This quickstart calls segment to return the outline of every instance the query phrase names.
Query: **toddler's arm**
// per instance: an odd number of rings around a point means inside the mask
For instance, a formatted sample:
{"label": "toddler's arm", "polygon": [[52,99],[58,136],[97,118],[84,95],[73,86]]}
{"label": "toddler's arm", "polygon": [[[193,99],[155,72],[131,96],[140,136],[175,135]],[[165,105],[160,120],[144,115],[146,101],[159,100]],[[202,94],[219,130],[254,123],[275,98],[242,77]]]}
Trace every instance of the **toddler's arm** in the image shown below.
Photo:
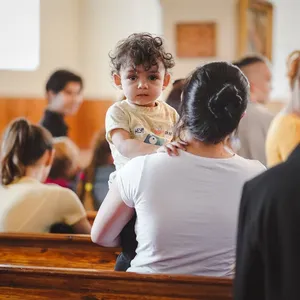
{"label": "toddler's arm", "polygon": [[112,142],[119,152],[124,156],[128,158],[132,158],[143,155],[151,154],[157,151],[160,147],[155,145],[145,143],[142,141],[136,140],[131,138],[129,132],[123,129],[115,129],[110,132]]}
{"label": "toddler's arm", "polygon": [[157,152],[166,152],[170,155],[175,155],[175,156],[179,155],[178,149],[185,150],[185,146],[188,144],[184,142],[172,142],[167,144],[163,146],[158,146],[145,143],[141,141],[130,138],[130,134],[126,130],[122,129],[114,129],[111,133],[112,142],[118,150],[122,155],[128,158],[132,158],[143,155],[151,154]]}

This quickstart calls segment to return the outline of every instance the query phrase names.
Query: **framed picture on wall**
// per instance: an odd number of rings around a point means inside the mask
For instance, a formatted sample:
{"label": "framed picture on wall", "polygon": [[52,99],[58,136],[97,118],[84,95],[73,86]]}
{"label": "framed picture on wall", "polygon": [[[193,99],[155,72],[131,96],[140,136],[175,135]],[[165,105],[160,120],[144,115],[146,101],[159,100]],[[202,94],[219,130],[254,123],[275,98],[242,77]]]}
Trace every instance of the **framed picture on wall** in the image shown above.
{"label": "framed picture on wall", "polygon": [[261,0],[239,0],[238,7],[238,20],[239,24],[238,29],[239,33],[238,35],[239,39],[238,44],[238,57],[248,54],[260,54],[267,57],[268,59],[272,60],[272,48],[273,26],[273,6],[270,2]]}
{"label": "framed picture on wall", "polygon": [[176,24],[176,53],[177,57],[184,58],[212,57],[216,57],[216,28],[217,26],[215,22],[196,22],[194,23],[182,23]]}

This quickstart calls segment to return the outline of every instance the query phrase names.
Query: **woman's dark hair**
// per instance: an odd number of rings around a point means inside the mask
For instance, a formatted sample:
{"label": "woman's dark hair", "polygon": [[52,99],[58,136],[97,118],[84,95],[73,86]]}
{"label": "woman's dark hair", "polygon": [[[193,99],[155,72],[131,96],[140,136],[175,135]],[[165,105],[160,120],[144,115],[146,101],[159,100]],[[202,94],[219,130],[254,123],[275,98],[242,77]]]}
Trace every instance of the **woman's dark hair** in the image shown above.
{"label": "woman's dark hair", "polygon": [[114,51],[109,54],[111,62],[112,74],[119,73],[122,66],[125,67],[131,64],[135,67],[140,65],[144,66],[145,70],[149,70],[153,66],[157,66],[159,61],[162,62],[166,70],[170,69],[175,66],[174,60],[172,54],[166,52],[163,45],[163,41],[160,37],[151,35],[150,33],[136,33],[131,35],[127,38],[119,42],[116,47]]}
{"label": "woman's dark hair", "polygon": [[82,90],[83,86],[83,82],[82,78],[78,75],[67,70],[63,70],[58,70],[53,73],[49,78],[46,84],[46,92],[51,91],[57,94],[63,90],[69,82],[76,82],[80,84]]}
{"label": "woman's dark hair", "polygon": [[180,136],[182,130],[186,130],[197,140],[210,144],[216,144],[222,141],[237,128],[241,118],[246,109],[249,96],[249,85],[248,81],[240,69],[226,62],[213,62],[198,68],[191,74],[186,83],[183,91],[183,95],[180,120],[179,120],[176,134]]}
{"label": "woman's dark hair", "polygon": [[181,101],[181,96],[185,82],[185,79],[178,79],[174,81],[173,86],[173,87],[166,100],[166,103],[170,105],[172,107],[178,112],[180,111]]}
{"label": "woman's dark hair", "polygon": [[25,174],[25,168],[33,164],[41,158],[46,151],[52,149],[52,136],[47,130],[39,126],[31,124],[25,119],[21,118],[14,121],[9,125],[4,134],[2,142],[1,153],[1,166],[0,170],[1,174],[1,183],[4,185],[8,185],[15,179],[23,177]]}

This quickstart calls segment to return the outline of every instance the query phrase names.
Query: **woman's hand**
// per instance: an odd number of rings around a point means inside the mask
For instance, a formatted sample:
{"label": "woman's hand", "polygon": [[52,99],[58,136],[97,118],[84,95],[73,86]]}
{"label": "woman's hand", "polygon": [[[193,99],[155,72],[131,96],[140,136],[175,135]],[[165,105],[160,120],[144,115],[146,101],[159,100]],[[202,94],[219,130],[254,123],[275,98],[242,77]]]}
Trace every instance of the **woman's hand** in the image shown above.
{"label": "woman's hand", "polygon": [[174,141],[164,145],[157,149],[156,153],[166,152],[171,156],[178,156],[179,154],[178,148],[179,149],[185,151],[186,151],[186,147],[188,144],[187,142],[181,141]]}

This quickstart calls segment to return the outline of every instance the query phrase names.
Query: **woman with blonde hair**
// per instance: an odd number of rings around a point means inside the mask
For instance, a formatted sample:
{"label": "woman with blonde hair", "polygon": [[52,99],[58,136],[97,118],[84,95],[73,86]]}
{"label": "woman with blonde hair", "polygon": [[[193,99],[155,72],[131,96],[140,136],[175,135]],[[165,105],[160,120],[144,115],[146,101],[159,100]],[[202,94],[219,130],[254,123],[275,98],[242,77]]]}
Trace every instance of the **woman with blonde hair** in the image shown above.
{"label": "woman with blonde hair", "polygon": [[300,92],[299,88],[300,80],[300,51],[298,50],[293,52],[288,56],[287,63],[288,75],[290,86],[292,92],[290,101],[287,104],[282,110],[274,119],[269,129],[266,142],[266,149],[267,163],[268,167],[272,167],[286,160],[289,155],[300,142]]}
{"label": "woman with blonde hair", "polygon": [[53,145],[55,152],[54,160],[48,177],[45,183],[52,183],[57,184],[63,187],[70,188],[72,189],[72,184],[76,175],[80,171],[79,156],[79,148],[67,137],[58,137],[53,139]]}

